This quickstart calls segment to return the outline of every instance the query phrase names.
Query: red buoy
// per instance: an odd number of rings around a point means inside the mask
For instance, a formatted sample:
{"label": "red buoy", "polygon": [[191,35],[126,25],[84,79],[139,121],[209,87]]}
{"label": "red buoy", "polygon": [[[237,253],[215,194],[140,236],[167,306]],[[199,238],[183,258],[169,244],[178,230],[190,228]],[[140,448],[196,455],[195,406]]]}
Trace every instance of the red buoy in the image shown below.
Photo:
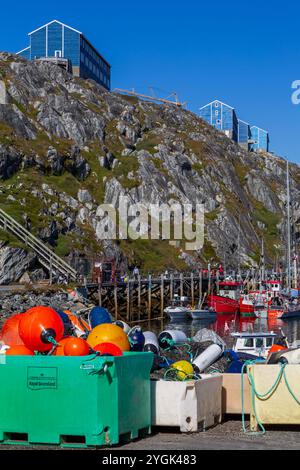
{"label": "red buoy", "polygon": [[6,355],[27,356],[33,356],[34,354],[32,351],[25,346],[23,345],[16,345],[14,346],[13,346],[9,349],[6,351]]}
{"label": "red buoy", "polygon": [[122,350],[116,345],[112,343],[103,343],[96,345],[93,349],[94,351],[102,353],[100,354],[106,356],[122,356],[123,354]]}
{"label": "red buoy", "polygon": [[64,355],[67,356],[85,356],[89,354],[90,348],[88,344],[84,339],[80,338],[72,337],[68,337],[64,344]]}
{"label": "red buoy", "polygon": [[61,317],[51,307],[37,306],[39,307],[34,307],[28,310],[22,317],[19,324],[19,334],[24,343],[30,350],[42,352],[50,351],[53,346],[52,340],[59,342],[64,333],[64,326]]}
{"label": "red buoy", "polygon": [[5,344],[9,346],[18,345],[24,345],[24,344],[19,334],[19,323],[21,319],[24,315],[23,313],[18,313],[20,314],[15,314],[13,315],[4,322],[1,332],[1,339],[4,343]]}

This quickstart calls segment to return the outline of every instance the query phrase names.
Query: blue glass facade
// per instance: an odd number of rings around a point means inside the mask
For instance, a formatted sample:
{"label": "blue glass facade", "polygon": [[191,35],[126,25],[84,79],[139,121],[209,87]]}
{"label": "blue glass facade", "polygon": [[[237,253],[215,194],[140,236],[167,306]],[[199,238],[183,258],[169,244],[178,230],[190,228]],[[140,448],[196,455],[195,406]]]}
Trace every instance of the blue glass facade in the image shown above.
{"label": "blue glass facade", "polygon": [[251,126],[251,137],[254,142],[251,146],[252,150],[257,151],[264,151],[268,152],[269,150],[269,136],[268,132],[255,126]]}
{"label": "blue glass facade", "polygon": [[268,132],[255,126],[251,126],[246,122],[238,119],[234,108],[218,100],[216,100],[200,108],[199,114],[201,118],[217,129],[223,132],[234,141],[239,143],[245,150],[257,151],[261,150],[269,152],[269,136]]}
{"label": "blue glass facade", "polygon": [[249,145],[249,141],[251,137],[251,133],[249,124],[242,120],[238,119],[238,143],[244,147],[248,150],[250,148]]}
{"label": "blue glass facade", "polygon": [[80,42],[80,64],[81,76],[84,78],[91,78],[100,83],[107,88],[110,89],[110,68],[106,61],[99,55],[92,45],[88,42],[84,36],[82,36]]}
{"label": "blue glass facade", "polygon": [[35,33],[30,38],[30,46],[31,50],[30,55],[31,60],[32,60],[43,57],[47,57],[46,38],[47,38],[46,33],[46,28],[42,28],[44,29],[41,29]]}
{"label": "blue glass facade", "polygon": [[224,132],[230,138],[237,142],[238,140],[238,120],[234,108],[231,107],[217,100],[199,109],[200,111],[200,117],[206,121],[217,129]]}
{"label": "blue glass facade", "polygon": [[29,60],[52,57],[59,57],[67,59],[70,61],[74,75],[87,79],[92,79],[108,89],[110,89],[110,65],[87,40],[82,33],[56,20],[55,20],[28,34],[30,37],[30,47],[18,53]]}
{"label": "blue glass facade", "polygon": [[80,35],[74,31],[70,29],[66,28],[64,28],[64,57],[68,57],[71,62],[73,67],[79,67],[80,65]]}

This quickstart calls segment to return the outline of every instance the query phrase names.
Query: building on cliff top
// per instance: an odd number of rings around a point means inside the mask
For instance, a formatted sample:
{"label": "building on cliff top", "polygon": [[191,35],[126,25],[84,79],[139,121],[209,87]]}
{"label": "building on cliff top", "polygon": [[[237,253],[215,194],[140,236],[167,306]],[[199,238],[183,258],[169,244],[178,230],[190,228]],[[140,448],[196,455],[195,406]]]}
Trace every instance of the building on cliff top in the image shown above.
{"label": "building on cliff top", "polygon": [[234,108],[218,100],[216,100],[200,108],[200,117],[201,117],[210,124],[217,129],[224,132],[227,136],[236,142],[238,142],[238,120]]}
{"label": "building on cliff top", "polygon": [[252,126],[251,129],[251,134],[253,143],[251,145],[251,149],[255,151],[263,151],[268,152],[269,150],[269,133],[266,131],[256,126]]}
{"label": "building on cliff top", "polygon": [[228,137],[237,142],[244,148],[249,151],[269,151],[269,136],[268,132],[261,129],[256,126],[251,126],[246,122],[238,118],[234,108],[218,100],[216,100],[200,108],[199,114],[201,118],[217,129],[224,132]]}
{"label": "building on cliff top", "polygon": [[29,60],[47,60],[55,62],[60,66],[65,60],[68,64],[67,68],[72,71],[73,75],[86,79],[92,79],[104,87],[109,90],[111,85],[111,66],[95,48],[85,37],[83,33],[57,20],[53,20],[28,34],[30,39],[30,45],[26,48],[16,53]]}
{"label": "building on cliff top", "polygon": [[250,143],[251,141],[251,132],[250,125],[246,122],[240,119],[238,119],[238,141],[239,145],[248,151],[251,149]]}

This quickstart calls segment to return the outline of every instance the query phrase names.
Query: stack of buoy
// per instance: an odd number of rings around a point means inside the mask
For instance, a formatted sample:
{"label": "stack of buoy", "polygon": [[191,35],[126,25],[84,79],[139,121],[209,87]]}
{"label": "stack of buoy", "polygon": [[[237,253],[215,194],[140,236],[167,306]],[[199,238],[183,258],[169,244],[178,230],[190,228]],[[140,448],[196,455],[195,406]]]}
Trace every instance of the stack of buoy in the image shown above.
{"label": "stack of buoy", "polygon": [[23,313],[15,314],[5,321],[2,328],[1,335],[2,347],[1,354],[20,356],[47,355],[69,357],[95,355],[119,357],[131,352],[152,352],[154,357],[152,371],[159,370],[166,370],[167,380],[189,380],[201,373],[222,355],[222,348],[214,343],[196,357],[191,355],[182,355],[180,351],[188,348],[191,341],[183,331],[176,329],[166,329],[157,335],[151,331],[143,331],[140,326],[129,327],[127,323],[122,320],[114,321],[108,311],[102,307],[96,307],[92,308],[86,321],[79,316],[67,310],[61,310],[43,306],[36,306]]}

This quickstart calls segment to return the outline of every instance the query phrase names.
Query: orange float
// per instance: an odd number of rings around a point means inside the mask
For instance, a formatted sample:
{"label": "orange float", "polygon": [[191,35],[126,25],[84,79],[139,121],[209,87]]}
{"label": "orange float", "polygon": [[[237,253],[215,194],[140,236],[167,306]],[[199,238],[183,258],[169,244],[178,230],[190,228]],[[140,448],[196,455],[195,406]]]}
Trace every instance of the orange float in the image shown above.
{"label": "orange float", "polygon": [[64,314],[65,312],[69,317],[73,325],[78,332],[84,334],[89,331],[91,331],[91,329],[87,322],[81,318],[79,318],[70,311],[68,310],[64,310]]}
{"label": "orange float", "polygon": [[80,338],[72,337],[68,337],[64,343],[64,352],[65,356],[85,356],[89,354],[90,350],[90,348],[88,344],[84,339]]}
{"label": "orange float", "polygon": [[13,346],[9,349],[6,351],[6,355],[25,356],[33,356],[34,354],[32,351],[25,346],[23,345],[16,345],[14,346]]}
{"label": "orange float", "polygon": [[100,352],[101,355],[106,356],[104,355],[113,356],[123,356],[123,352],[122,351],[116,344],[110,343],[102,343],[97,345],[93,348],[95,352]]}
{"label": "orange float", "polygon": [[21,317],[19,324],[19,334],[24,343],[30,350],[42,352],[50,351],[53,346],[52,340],[59,342],[64,333],[64,326],[61,318],[51,307],[38,306],[30,309]]}
{"label": "orange float", "polygon": [[90,333],[87,339],[88,344],[93,348],[98,345],[102,343],[112,343],[116,345],[123,351],[130,351],[130,344],[127,336],[123,329],[116,325],[112,324],[102,324],[95,327]]}
{"label": "orange float", "polygon": [[23,313],[19,313],[13,315],[4,322],[1,332],[1,339],[4,343],[5,344],[9,346],[18,345],[24,345],[24,344],[19,334],[19,323],[24,314]]}
{"label": "orange float", "polygon": [[64,337],[66,338],[62,338],[59,342],[59,344],[55,349],[53,353],[54,356],[65,356],[64,350],[64,346],[66,342],[70,337]]}

